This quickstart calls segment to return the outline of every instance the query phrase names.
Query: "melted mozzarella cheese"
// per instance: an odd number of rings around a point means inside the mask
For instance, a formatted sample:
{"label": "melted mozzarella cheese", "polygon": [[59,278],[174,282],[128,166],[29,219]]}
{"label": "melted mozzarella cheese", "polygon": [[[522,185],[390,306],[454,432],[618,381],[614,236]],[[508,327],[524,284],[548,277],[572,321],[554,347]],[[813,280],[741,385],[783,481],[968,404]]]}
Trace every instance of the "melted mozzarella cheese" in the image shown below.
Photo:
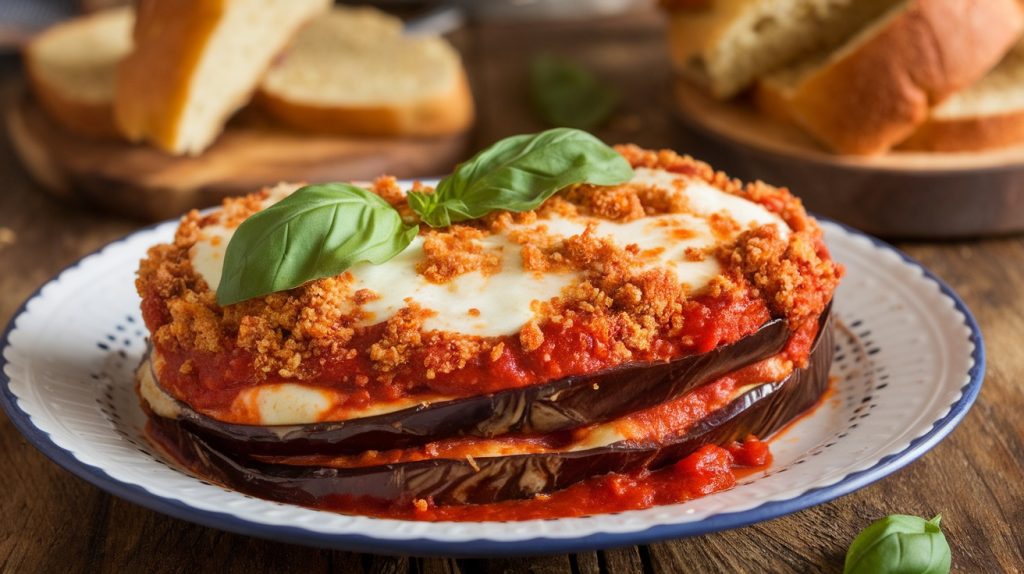
{"label": "melted mozzarella cheese", "polygon": [[[382,401],[359,408],[342,408],[346,396],[332,389],[298,383],[275,383],[251,387],[241,390],[226,411],[203,413],[216,419],[240,424],[261,425],[289,425],[357,419],[381,415],[425,405],[454,400],[456,397],[438,395],[401,398],[393,401]],[[153,350],[153,359],[144,361],[136,371],[136,379],[139,384],[139,394],[156,414],[165,418],[180,418],[182,410],[179,402],[158,384],[154,373],[155,363],[160,363],[159,351]]]}
{"label": "melted mozzarella cheese", "polygon": [[362,309],[371,315],[363,323],[371,324],[386,320],[407,305],[406,300],[411,299],[426,309],[437,312],[422,323],[425,330],[446,330],[482,336],[499,336],[517,332],[532,316],[531,301],[548,301],[559,295],[562,289],[572,283],[577,275],[573,273],[529,273],[524,270],[518,246],[502,236],[490,236],[479,241],[486,249],[502,251],[502,268],[497,272],[487,275],[478,271],[462,274],[443,284],[431,283],[416,271],[416,264],[424,259],[422,237],[417,237],[406,250],[385,264],[379,265],[364,263],[349,269],[355,279],[354,289],[370,289],[380,297],[362,305]]}
{"label": "melted mozzarella cheese", "polygon": [[[578,274],[569,272],[534,273],[523,269],[519,246],[502,235],[491,235],[479,240],[484,249],[500,251],[502,264],[498,272],[487,274],[477,271],[462,274],[443,284],[431,283],[416,271],[416,265],[424,258],[422,237],[416,238],[406,250],[383,265],[359,264],[348,270],[353,278],[353,290],[369,289],[378,296],[361,307],[368,315],[363,325],[385,321],[412,301],[436,313],[424,321],[424,329],[452,331],[479,336],[500,336],[515,333],[534,316],[534,301],[549,301],[578,279]],[[542,219],[530,227],[545,226],[548,232],[566,237],[582,233],[590,222],[598,236],[609,237],[621,248],[634,243],[645,255],[647,265],[669,267],[691,291],[699,291],[721,272],[718,262],[711,255],[702,259],[687,256],[687,249],[703,250],[719,243],[707,219],[714,214],[727,215],[743,229],[775,223],[784,237],[789,231],[782,219],[762,206],[698,181],[662,170],[639,168],[633,180],[685,195],[691,213],[664,214],[621,223],[604,219],[585,217]],[[190,253],[193,267],[213,290],[219,284],[225,251],[234,230],[215,224],[204,227]],[[267,200],[268,205],[284,197],[286,191],[280,191]]]}
{"label": "melted mozzarella cheese", "polygon": [[283,383],[263,385],[245,389],[238,393],[232,407],[232,412],[245,412],[258,413],[259,423],[265,425],[279,425],[303,423],[322,420],[323,416],[333,407],[337,399],[334,392],[324,389],[298,384]]}
{"label": "melted mozzarella cheese", "polygon": [[624,223],[595,219],[566,219],[544,220],[540,222],[550,233],[567,237],[583,233],[588,222],[595,226],[596,237],[610,237],[615,244],[624,247],[634,243],[642,253],[651,253],[647,261],[647,266],[667,267],[673,270],[680,282],[686,285],[693,291],[701,289],[722,271],[720,265],[711,255],[701,260],[689,260],[685,252],[691,248],[699,250],[715,244],[714,236],[706,220],[686,214],[667,214],[638,219]]}
{"label": "melted mozzarella cheese", "polygon": [[177,418],[181,411],[177,401],[160,388],[153,373],[151,363],[148,359],[143,361],[136,372],[136,377],[139,395],[146,401],[154,413],[164,418]]}
{"label": "melted mozzarella cheese", "polygon": [[[668,190],[677,189],[687,197],[689,207],[694,213],[705,217],[718,213],[725,213],[745,229],[776,223],[782,237],[787,237],[789,228],[781,218],[761,205],[721,190],[703,182],[690,180],[664,170],[637,167],[633,181]],[[685,182],[685,187],[679,188],[679,182]]]}
{"label": "melted mozzarella cheese", "polygon": [[191,249],[190,256],[193,268],[206,282],[211,289],[216,290],[221,279],[225,253],[229,241],[234,231],[219,225],[210,225],[200,229],[200,237]]}

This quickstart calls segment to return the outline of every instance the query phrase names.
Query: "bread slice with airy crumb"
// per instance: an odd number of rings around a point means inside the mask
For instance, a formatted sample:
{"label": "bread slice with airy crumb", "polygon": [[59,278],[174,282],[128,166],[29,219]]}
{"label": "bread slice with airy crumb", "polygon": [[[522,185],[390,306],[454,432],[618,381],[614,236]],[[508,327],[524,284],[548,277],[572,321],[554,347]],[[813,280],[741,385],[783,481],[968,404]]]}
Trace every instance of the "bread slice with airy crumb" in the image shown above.
{"label": "bread slice with airy crumb", "polygon": [[282,57],[268,72],[261,83],[257,97],[258,105],[281,123],[298,130],[319,133],[368,136],[433,136],[461,132],[469,127],[473,118],[473,101],[460,57],[451,45],[441,37],[406,37],[401,35],[401,22],[374,9],[335,8],[329,14],[317,19],[304,28]]}
{"label": "bread slice with airy crumb", "polygon": [[670,11],[669,44],[675,69],[686,78],[704,87],[711,95],[723,99],[731,97],[748,87],[759,77],[772,72],[812,52],[831,49],[841,44],[863,26],[896,4],[899,0],[707,0],[700,2],[668,2],[662,1]]}
{"label": "bread slice with airy crumb", "polygon": [[193,0],[186,2],[171,0],[139,0],[134,30],[134,51],[119,65],[114,102],[115,120],[122,134],[132,141],[147,141],[173,154],[198,154],[214,141],[231,115],[250,99],[266,69],[304,23],[329,8],[330,0]]}
{"label": "bread slice with airy crumb", "polygon": [[954,94],[940,105],[932,110],[928,119],[906,140],[899,145],[899,149],[946,152],[976,151],[1024,144],[1024,42],[1021,42],[984,78],[970,87]]}
{"label": "bread slice with airy crumb", "polygon": [[113,117],[113,102],[117,64],[131,51],[131,35],[134,13],[131,8],[117,8],[70,20],[52,27],[36,37],[26,46],[23,56],[29,85],[36,98],[48,115],[72,132],[89,137],[115,137],[117,133]]}
{"label": "bread slice with airy crumb", "polygon": [[909,0],[896,7],[809,70],[802,70],[788,80],[792,85],[785,91],[789,116],[827,148],[843,154],[870,155],[884,152],[908,137],[928,119],[931,108],[982,78],[1014,46],[1024,29],[1024,9],[1018,0]]}
{"label": "bread slice with airy crumb", "polygon": [[[1019,42],[1001,62],[982,79],[964,90],[955,93],[941,104],[931,109],[925,122],[908,138],[897,145],[896,149],[937,152],[956,152],[975,151],[1024,144],[1024,42]],[[811,59],[759,79],[754,92],[754,102],[761,112],[780,121],[795,122],[791,107],[794,88],[804,76],[820,64],[820,59]]]}

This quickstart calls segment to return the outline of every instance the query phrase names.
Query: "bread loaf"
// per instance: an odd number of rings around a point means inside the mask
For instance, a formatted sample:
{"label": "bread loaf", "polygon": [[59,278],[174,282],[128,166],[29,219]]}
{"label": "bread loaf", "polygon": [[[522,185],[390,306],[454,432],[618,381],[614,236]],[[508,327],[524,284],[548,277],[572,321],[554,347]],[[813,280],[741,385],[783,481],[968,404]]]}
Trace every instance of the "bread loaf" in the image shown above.
{"label": "bread loaf", "polygon": [[119,65],[114,102],[115,120],[122,134],[132,141],[147,141],[173,154],[198,154],[213,142],[230,116],[250,99],[266,69],[302,25],[329,7],[331,0],[193,0],[186,2],[171,0],[139,0],[134,31],[135,50]]}

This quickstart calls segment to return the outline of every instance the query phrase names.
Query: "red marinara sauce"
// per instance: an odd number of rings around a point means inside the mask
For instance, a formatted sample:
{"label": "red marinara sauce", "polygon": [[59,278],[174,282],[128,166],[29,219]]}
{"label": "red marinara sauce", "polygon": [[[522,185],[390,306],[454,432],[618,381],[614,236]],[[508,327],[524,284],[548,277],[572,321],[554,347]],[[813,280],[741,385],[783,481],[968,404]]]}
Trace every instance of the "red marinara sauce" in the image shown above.
{"label": "red marinara sauce", "polygon": [[[596,331],[579,320],[571,326],[549,324],[543,327],[545,341],[536,349],[525,351],[517,334],[503,337],[504,351],[496,361],[486,352],[470,361],[462,368],[430,378],[424,377],[430,354],[439,350],[427,346],[414,352],[406,366],[387,378],[381,378],[368,358],[370,348],[381,336],[383,324],[364,328],[348,346],[356,351],[355,356],[324,357],[314,374],[300,381],[304,384],[332,389],[342,394],[344,403],[335,407],[357,409],[403,398],[440,395],[454,397],[464,397],[538,384],[568,376],[596,372],[618,364],[612,352],[617,340],[615,334]],[[236,348],[227,337],[223,342],[225,352],[213,353],[157,348],[165,362],[158,375],[162,387],[200,412],[221,411],[230,407],[239,391],[256,385],[297,381],[256,373],[251,352]],[[657,338],[645,355],[633,357],[638,361],[661,361],[692,354],[704,353],[752,334],[772,317],[762,299],[702,296],[691,300],[683,311],[682,333]],[[143,302],[144,315],[150,329],[155,330],[160,325],[150,306]],[[181,368],[189,360],[189,368]]]}
{"label": "red marinara sauce", "polygon": [[[562,490],[528,499],[469,505],[436,505],[429,499],[403,503],[347,496],[329,495],[322,497],[310,506],[317,509],[347,514],[420,521],[515,521],[574,517],[642,509],[660,505],[679,503],[731,488],[739,478],[767,469],[772,460],[768,445],[752,435],[727,447],[707,445],[669,466],[654,471],[642,470],[629,474],[611,473],[586,479]],[[187,455],[179,449],[175,433],[184,431],[175,424],[154,424],[147,424],[147,433],[152,441],[173,458],[201,476],[205,474],[203,464]],[[259,497],[260,492],[247,492]]]}
{"label": "red marinara sauce", "polygon": [[478,505],[438,506],[427,500],[399,506],[365,500],[355,500],[345,497],[324,498],[316,507],[324,510],[389,518],[425,521],[514,521],[573,517],[645,509],[653,506],[680,503],[730,488],[742,477],[764,469],[772,462],[767,444],[752,436],[726,448],[708,444],[672,465],[652,472],[644,471],[628,474],[613,473],[588,479],[562,490],[529,499]]}

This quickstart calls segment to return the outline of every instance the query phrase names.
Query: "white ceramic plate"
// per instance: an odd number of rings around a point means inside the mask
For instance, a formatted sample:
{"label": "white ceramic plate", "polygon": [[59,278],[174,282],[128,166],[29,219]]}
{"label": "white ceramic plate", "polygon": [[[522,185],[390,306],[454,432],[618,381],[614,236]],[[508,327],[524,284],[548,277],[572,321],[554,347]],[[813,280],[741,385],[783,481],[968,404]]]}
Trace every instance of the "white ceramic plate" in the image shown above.
{"label": "white ceramic plate", "polygon": [[143,436],[144,418],[133,390],[132,372],[144,352],[146,336],[133,283],[138,262],[150,245],[171,240],[177,222],[166,222],[130,235],[77,262],[41,288],[20,308],[1,341],[4,362],[1,401],[11,420],[34,445],[61,466],[105,490],[152,509],[209,526],[278,540],[363,551],[464,556],[554,553],[649,542],[711,532],[778,517],[844,495],[896,471],[935,445],[963,418],[979,391],[985,366],[981,335],[968,310],[951,290],[913,260],[881,242],[834,223],[823,223],[832,254],[848,271],[835,298],[834,309],[839,321],[834,366],[835,390],[822,407],[773,441],[774,462],[767,472],[748,478],[731,490],[686,503],[610,515],[510,523],[426,523],[340,515],[257,499],[205,483],[175,466],[150,447]]}

